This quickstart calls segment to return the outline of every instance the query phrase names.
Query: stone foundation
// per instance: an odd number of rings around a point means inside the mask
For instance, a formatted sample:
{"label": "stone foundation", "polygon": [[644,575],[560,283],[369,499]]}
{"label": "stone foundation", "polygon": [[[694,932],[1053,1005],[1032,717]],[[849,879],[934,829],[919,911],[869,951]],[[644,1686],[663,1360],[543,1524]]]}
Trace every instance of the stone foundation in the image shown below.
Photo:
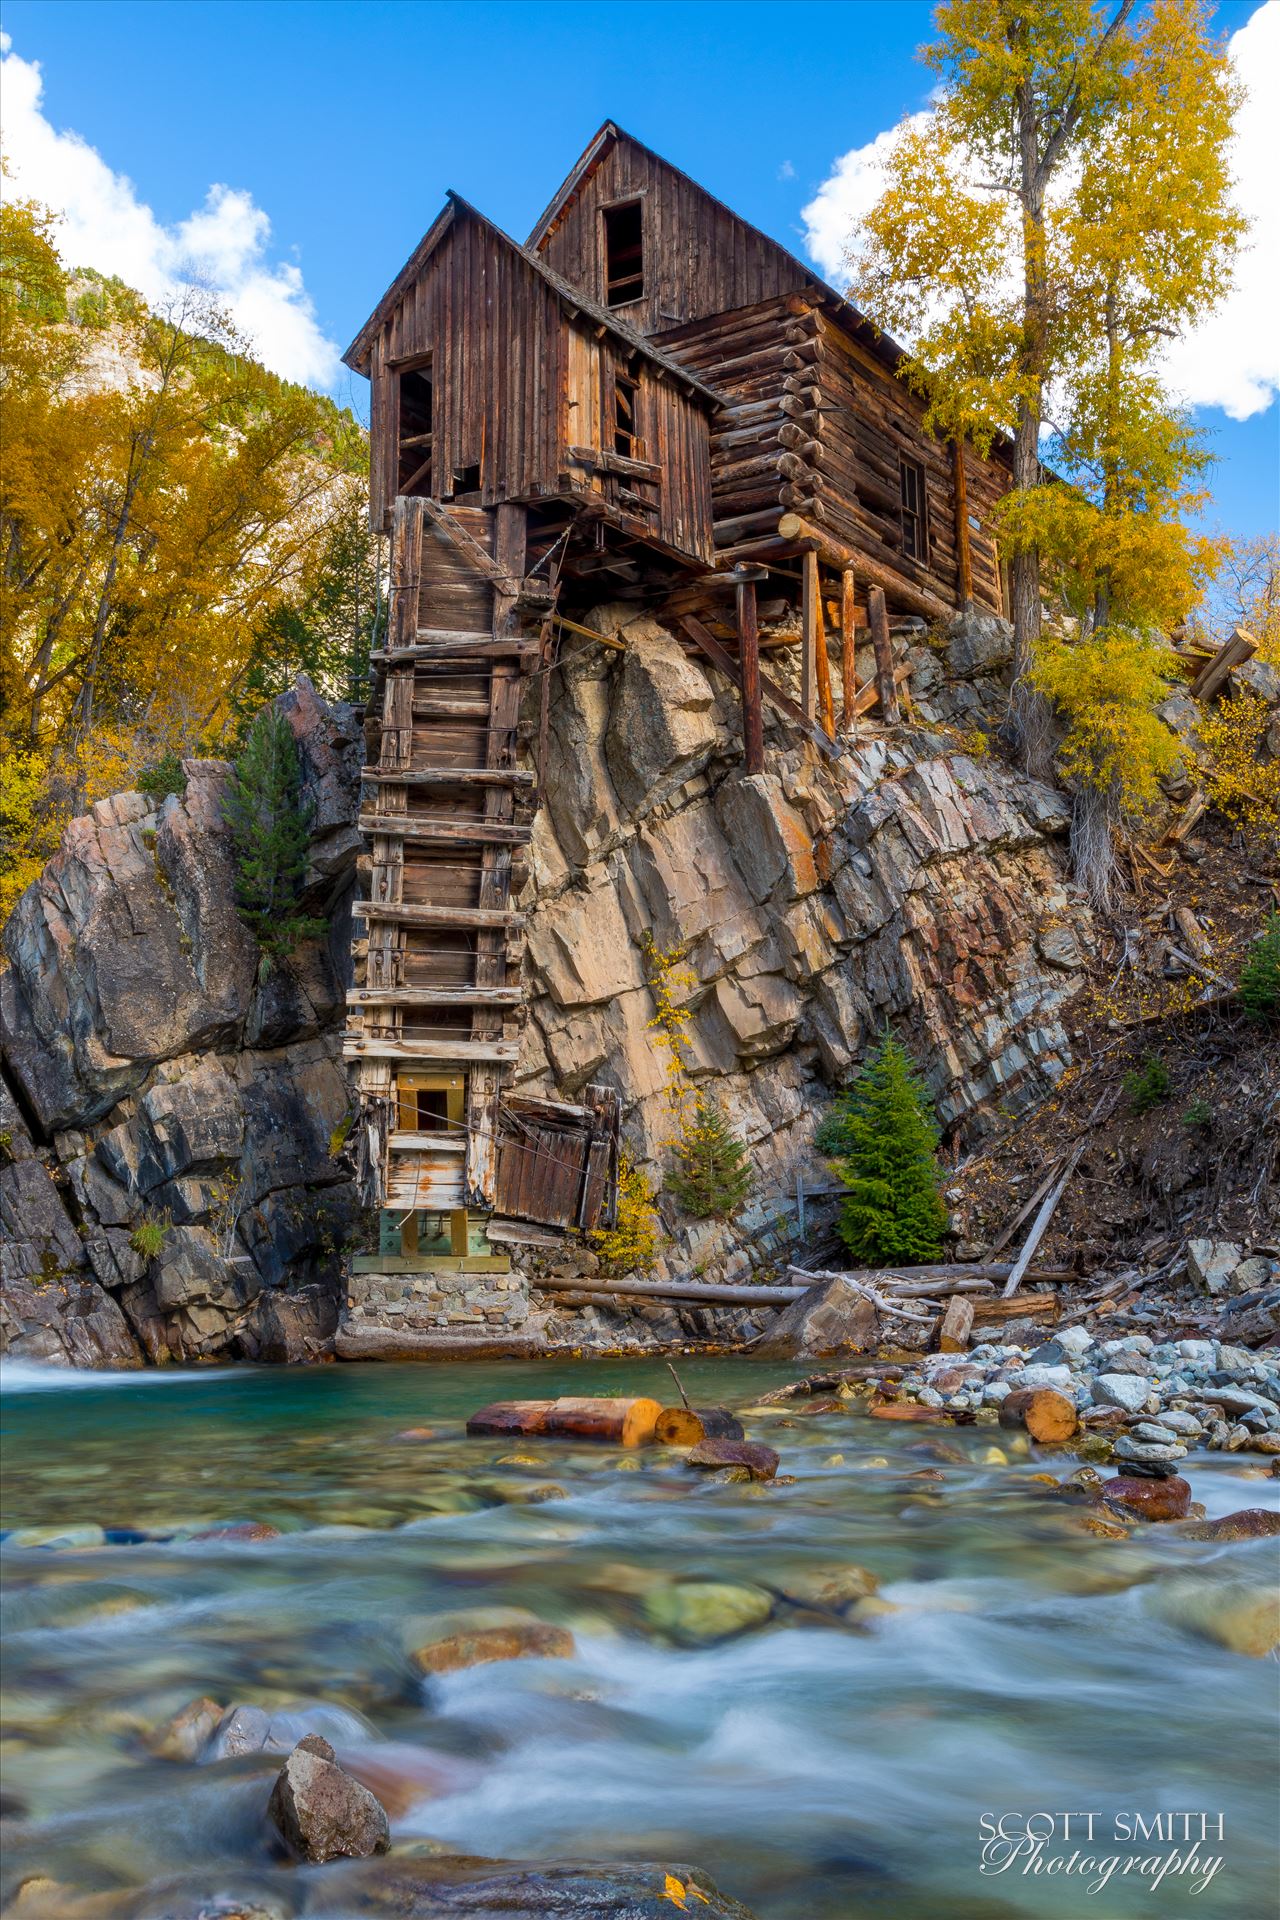
{"label": "stone foundation", "polygon": [[353,1334],[379,1328],[401,1334],[482,1334],[522,1329],[530,1311],[526,1278],[515,1272],[477,1272],[437,1266],[425,1271],[387,1272],[353,1272],[348,1280],[342,1331]]}

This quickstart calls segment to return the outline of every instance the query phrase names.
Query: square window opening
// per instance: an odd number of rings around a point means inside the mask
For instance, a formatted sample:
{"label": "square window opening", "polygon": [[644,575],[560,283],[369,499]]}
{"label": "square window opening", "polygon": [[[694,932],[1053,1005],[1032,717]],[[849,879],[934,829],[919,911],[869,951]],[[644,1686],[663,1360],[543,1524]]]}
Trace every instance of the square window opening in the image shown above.
{"label": "square window opening", "polygon": [[448,1106],[449,1096],[447,1089],[417,1089],[416,1100],[418,1132],[443,1132],[448,1130],[450,1124]]}
{"label": "square window opening", "polygon": [[642,298],[644,293],[643,249],[643,204],[639,199],[604,209],[605,295],[606,304],[611,307],[623,305]]}
{"label": "square window opening", "polygon": [[629,459],[641,459],[641,443],[638,431],[638,414],[639,390],[637,381],[618,375],[614,381],[614,407],[612,441],[612,452]]}
{"label": "square window opening", "polygon": [[455,499],[471,494],[479,494],[481,490],[481,470],[478,463],[454,470],[452,477],[451,493]]}

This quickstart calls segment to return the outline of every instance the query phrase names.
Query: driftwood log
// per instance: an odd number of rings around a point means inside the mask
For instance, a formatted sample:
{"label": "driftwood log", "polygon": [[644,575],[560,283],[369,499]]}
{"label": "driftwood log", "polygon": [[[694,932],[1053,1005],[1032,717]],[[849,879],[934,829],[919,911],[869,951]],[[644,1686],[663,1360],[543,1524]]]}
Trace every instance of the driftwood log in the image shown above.
{"label": "driftwood log", "polygon": [[1079,1424],[1076,1407],[1071,1399],[1051,1388],[1014,1390],[1000,1405],[999,1419],[1002,1427],[1024,1429],[1035,1442],[1052,1444],[1066,1441],[1076,1433]]}
{"label": "driftwood log", "polygon": [[654,1438],[660,1444],[692,1447],[707,1439],[742,1441],[745,1437],[742,1423],[725,1408],[670,1406],[661,1409],[655,1423]]}
{"label": "driftwood log", "polygon": [[656,1421],[662,1410],[658,1401],[642,1397],[620,1398],[563,1397],[554,1401],[499,1402],[481,1409],[467,1420],[467,1433],[473,1436],[512,1435],[591,1440],[631,1447],[646,1444],[654,1438]]}

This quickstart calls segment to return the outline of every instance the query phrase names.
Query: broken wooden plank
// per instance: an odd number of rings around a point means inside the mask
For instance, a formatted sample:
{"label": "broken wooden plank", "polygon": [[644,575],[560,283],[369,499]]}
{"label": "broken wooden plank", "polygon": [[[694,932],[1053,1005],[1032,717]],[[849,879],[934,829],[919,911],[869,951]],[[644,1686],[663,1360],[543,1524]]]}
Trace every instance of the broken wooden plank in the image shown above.
{"label": "broken wooden plank", "polygon": [[519,987],[401,987],[354,987],[347,990],[346,999],[348,1004],[357,1007],[385,1005],[407,1008],[431,1008],[473,1006],[514,1006],[520,1004],[524,994]]}
{"label": "broken wooden plank", "polygon": [[449,542],[485,579],[506,592],[515,593],[520,584],[503,570],[481,543],[477,541],[449,508],[433,498],[421,498],[420,510],[433,525],[437,533]]}
{"label": "broken wooden plank", "polygon": [[1009,1299],[1014,1295],[1027,1271],[1032,1257],[1049,1224],[1084,1150],[1085,1141],[1082,1137],[1073,1149],[1059,1178],[1043,1202],[1020,1253],[1011,1270],[1003,1291],[1003,1299]]}
{"label": "broken wooden plank", "polygon": [[366,1039],[359,1037],[344,1039],[343,1057],[411,1061],[428,1069],[433,1066],[480,1062],[511,1064],[518,1058],[519,1043],[515,1041],[442,1040],[429,1035],[407,1040]]}
{"label": "broken wooden plank", "polygon": [[1232,671],[1253,656],[1257,649],[1256,639],[1244,628],[1236,628],[1212,660],[1206,663],[1190,686],[1192,696],[1203,702],[1213,698],[1225,685]]}

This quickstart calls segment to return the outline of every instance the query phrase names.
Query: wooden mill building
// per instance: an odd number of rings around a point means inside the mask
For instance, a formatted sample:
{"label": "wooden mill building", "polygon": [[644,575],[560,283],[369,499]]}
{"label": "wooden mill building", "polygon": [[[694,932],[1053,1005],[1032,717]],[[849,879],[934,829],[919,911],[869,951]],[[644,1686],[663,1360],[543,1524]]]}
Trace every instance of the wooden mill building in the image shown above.
{"label": "wooden mill building", "polygon": [[[608,1220],[616,1170],[617,1097],[589,1087],[578,1105],[504,1096],[519,1030],[523,849],[530,836],[549,689],[560,632],[584,634],[584,610],[609,598],[642,601],[741,690],[746,767],[763,766],[762,703],[769,703],[831,755],[844,750],[862,712],[898,717],[893,618],[944,619],[966,605],[1002,612],[1001,576],[989,512],[1011,481],[1005,459],[932,439],[921,427],[922,405],[894,375],[899,351],[799,260],[611,122],[589,144],[523,244],[453,193],[344,356],[372,384],[371,521],[391,541],[389,634],[376,658],[367,721],[365,926],[347,1044],[362,1099],[361,1156],[368,1197],[385,1209],[384,1260],[494,1264],[504,1243]],[[760,668],[759,615],[799,652],[791,688]],[[859,687],[854,645],[871,628],[877,673]]]}

